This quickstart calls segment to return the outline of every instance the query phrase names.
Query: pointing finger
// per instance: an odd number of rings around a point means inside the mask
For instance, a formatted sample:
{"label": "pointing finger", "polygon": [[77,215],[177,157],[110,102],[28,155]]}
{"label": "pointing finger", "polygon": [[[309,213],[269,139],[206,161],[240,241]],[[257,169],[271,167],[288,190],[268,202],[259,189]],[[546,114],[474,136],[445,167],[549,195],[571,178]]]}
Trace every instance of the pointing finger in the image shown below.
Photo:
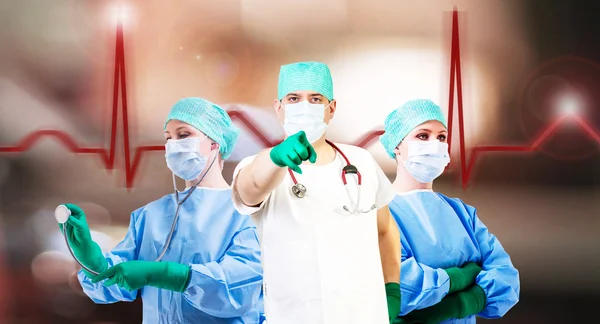
{"label": "pointing finger", "polygon": [[297,165],[289,168],[293,169],[291,170],[299,174],[302,174],[302,172],[301,168]]}
{"label": "pointing finger", "polygon": [[310,144],[307,139],[305,131],[301,131],[297,133],[298,135],[298,142],[305,145]]}
{"label": "pointing finger", "polygon": [[294,150],[301,159],[303,161],[307,160],[309,157],[309,151],[305,145],[301,143],[295,143],[293,149],[294,147]]}
{"label": "pointing finger", "polygon": [[317,158],[317,154],[312,145],[309,144],[307,148],[308,152],[309,152],[309,156],[308,158],[311,163],[315,163]]}
{"label": "pointing finger", "polygon": [[287,156],[294,164],[295,165],[300,165],[302,162],[302,160],[299,155],[295,152],[288,152]]}
{"label": "pointing finger", "polygon": [[282,157],[282,162],[287,166],[293,171],[297,173],[302,174],[302,172],[298,165],[293,162],[289,157],[285,156],[286,157]]}

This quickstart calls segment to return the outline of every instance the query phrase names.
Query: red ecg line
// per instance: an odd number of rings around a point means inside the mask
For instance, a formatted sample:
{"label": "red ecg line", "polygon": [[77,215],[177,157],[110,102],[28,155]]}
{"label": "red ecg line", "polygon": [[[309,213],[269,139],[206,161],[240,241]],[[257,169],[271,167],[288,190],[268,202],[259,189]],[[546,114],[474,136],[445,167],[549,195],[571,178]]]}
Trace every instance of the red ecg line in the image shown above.
{"label": "red ecg line", "polygon": [[[133,159],[131,161],[131,151],[128,114],[126,85],[124,41],[122,24],[119,20],[117,26],[112,116],[111,121],[110,145],[108,149],[100,147],[80,147],[69,134],[59,130],[41,130],[30,133],[14,146],[0,147],[0,153],[20,153],[25,152],[32,148],[37,142],[46,137],[54,138],[73,153],[99,155],[107,171],[115,168],[116,143],[118,114],[119,90],[121,91],[122,118],[126,187],[131,189],[144,153],[155,151],[164,151],[164,145],[140,146],[136,147]],[[456,82],[459,139],[459,145],[462,182],[463,189],[467,188],[478,155],[487,152],[533,152],[552,135],[558,127],[568,118],[576,121],[588,135],[600,144],[600,135],[587,123],[581,118],[574,116],[561,117],[548,126],[535,141],[528,145],[520,146],[482,146],[473,148],[467,165],[466,152],[464,138],[464,127],[460,57],[458,21],[458,11],[454,8],[452,23],[451,61],[450,68],[448,124],[449,133],[448,140],[451,146],[454,106],[454,91]],[[254,126],[246,114],[240,111],[233,110],[228,112],[232,120],[237,119],[267,148],[276,145],[281,140],[271,141],[265,136],[263,131]],[[365,147],[382,134],[384,130],[375,130],[368,133],[354,145]]]}
{"label": "red ecg line", "polygon": [[457,105],[459,137],[459,146],[461,173],[461,179],[463,190],[467,188],[478,156],[483,153],[490,152],[532,152],[536,150],[547,140],[551,137],[561,124],[568,120],[575,121],[586,133],[591,138],[600,144],[600,135],[584,120],[578,116],[568,115],[559,118],[547,126],[535,140],[526,145],[511,145],[477,146],[472,148],[468,164],[464,138],[464,128],[461,69],[460,64],[460,53],[458,19],[458,12],[456,7],[453,12],[452,27],[451,56],[449,90],[448,119],[448,136],[449,150],[451,150],[454,114],[454,99],[455,79],[456,81]]}

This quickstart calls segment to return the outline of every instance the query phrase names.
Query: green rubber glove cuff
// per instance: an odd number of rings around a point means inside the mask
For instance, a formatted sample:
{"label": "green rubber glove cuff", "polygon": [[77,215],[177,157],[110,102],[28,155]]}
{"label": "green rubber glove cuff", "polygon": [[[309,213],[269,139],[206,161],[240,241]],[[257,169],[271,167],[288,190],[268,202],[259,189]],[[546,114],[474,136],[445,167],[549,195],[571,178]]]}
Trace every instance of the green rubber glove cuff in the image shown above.
{"label": "green rubber glove cuff", "polygon": [[461,291],[474,284],[477,276],[481,270],[480,266],[473,262],[470,262],[461,268],[453,267],[445,270],[448,275],[450,279],[450,286],[448,294],[456,292]]}
{"label": "green rubber glove cuff", "polygon": [[462,267],[463,272],[470,278],[474,281],[477,276],[481,271],[482,269],[477,263],[473,262],[468,263]]}
{"label": "green rubber glove cuff", "polygon": [[457,301],[455,303],[453,318],[464,318],[469,316],[474,315],[480,312],[485,308],[486,302],[486,297],[485,293],[482,288],[478,285],[472,285],[472,286],[456,294]]}
{"label": "green rubber glove cuff", "polygon": [[[82,242],[78,245],[74,244],[68,238],[70,247],[73,253],[82,264],[91,269],[99,273],[104,271],[108,268],[108,264],[100,247],[95,241],[89,240]],[[90,278],[96,277],[91,273],[84,269],[82,269],[85,274]],[[59,228],[62,234],[63,232],[63,225],[59,223]]]}
{"label": "green rubber glove cuff", "polygon": [[[68,203],[64,205],[71,213],[66,223],[58,225],[61,232],[67,239],[70,248],[77,259],[86,267],[97,272],[102,272],[108,268],[108,264],[98,244],[92,240],[91,234],[84,211],[77,205]],[[84,269],[84,273],[91,278],[96,277]]]}
{"label": "green rubber glove cuff", "polygon": [[460,290],[464,289],[465,284],[464,283],[463,277],[461,269],[456,267],[452,267],[452,268],[445,269],[445,270],[449,277],[450,285],[448,293],[449,294],[453,293]]}
{"label": "green rubber glove cuff", "polygon": [[[101,249],[97,243],[92,240],[89,245],[83,251],[77,251],[73,248],[73,252],[82,263],[87,267],[99,273],[105,271],[108,267],[108,263]],[[94,278],[96,276],[83,268],[83,272],[90,278]]]}
{"label": "green rubber glove cuff", "polygon": [[385,284],[387,304],[388,308],[388,315],[390,323],[398,317],[400,313],[401,309],[401,301],[400,284],[392,282]]}
{"label": "green rubber glove cuff", "polygon": [[160,265],[162,271],[156,271],[159,273],[152,273],[148,280],[148,285],[163,289],[179,292],[185,291],[191,278],[191,266],[173,262],[157,262],[157,265]]}
{"label": "green rubber glove cuff", "polygon": [[468,288],[457,293],[447,295],[439,303],[424,309],[415,310],[403,318],[403,321],[397,323],[439,323],[454,318],[458,319],[467,317],[479,313],[485,308],[486,300],[485,294],[482,288],[477,285],[473,285]]}
{"label": "green rubber glove cuff", "polygon": [[281,167],[286,167],[286,164],[281,161],[280,157],[281,153],[280,152],[281,148],[280,145],[284,143],[281,143],[271,149],[269,155],[271,160],[276,166]]}

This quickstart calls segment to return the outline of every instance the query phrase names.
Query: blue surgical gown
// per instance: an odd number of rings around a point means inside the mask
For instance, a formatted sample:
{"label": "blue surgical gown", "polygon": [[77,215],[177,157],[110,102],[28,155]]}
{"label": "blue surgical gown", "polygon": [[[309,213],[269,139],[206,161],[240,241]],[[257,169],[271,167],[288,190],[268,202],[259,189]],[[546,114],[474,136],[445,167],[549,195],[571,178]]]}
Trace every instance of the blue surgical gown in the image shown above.
{"label": "blue surgical gown", "polygon": [[[95,303],[104,304],[122,301],[134,301],[140,292],[143,303],[143,323],[165,323],[240,324],[259,323],[261,308],[262,267],[260,261],[260,249],[255,226],[249,216],[239,214],[233,207],[231,189],[222,190],[197,188],[181,206],[178,223],[170,245],[162,260],[191,265],[190,284],[183,293],[147,286],[137,291],[128,291],[115,285],[104,287],[102,282],[94,284],[81,270],[77,275],[85,292]],[[155,261],[163,249],[175,215],[176,206],[175,195],[171,194],[154,201],[132,213],[129,228],[124,240],[105,256],[110,266],[129,260]],[[180,200],[186,195],[186,191],[179,195]]]}
{"label": "blue surgical gown", "polygon": [[[475,282],[482,288],[486,295],[486,307],[477,315],[485,318],[492,319],[501,317],[518,302],[520,291],[519,274],[498,239],[492,234],[478,217],[475,208],[466,204],[459,199],[447,197],[441,194],[430,191],[414,191],[399,195],[389,205],[391,213],[398,224],[401,235],[401,317],[416,309],[422,309],[439,303],[448,292],[450,284],[449,278],[444,269],[452,267],[461,267],[471,261],[480,264],[482,269]],[[442,323],[476,323],[475,315],[467,318],[449,320]]]}

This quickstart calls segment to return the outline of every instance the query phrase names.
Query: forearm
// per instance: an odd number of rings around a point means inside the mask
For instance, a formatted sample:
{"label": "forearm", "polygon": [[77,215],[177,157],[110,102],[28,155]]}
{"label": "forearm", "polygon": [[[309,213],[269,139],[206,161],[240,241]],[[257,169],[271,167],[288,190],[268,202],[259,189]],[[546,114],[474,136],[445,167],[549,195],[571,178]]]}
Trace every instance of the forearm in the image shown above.
{"label": "forearm", "polygon": [[462,291],[452,294],[447,295],[442,301],[437,304],[427,308],[417,310],[407,315],[406,318],[410,323],[439,323],[453,318],[460,319],[474,315],[480,312],[485,306],[486,300],[485,295],[481,287],[477,285],[474,285]]}
{"label": "forearm", "polygon": [[402,274],[401,280],[402,302],[401,315],[405,315],[415,310],[429,307],[438,303],[448,294],[450,283],[449,277],[443,269],[435,269],[416,261],[415,257],[411,257],[401,262]]}
{"label": "forearm", "polygon": [[252,269],[253,265],[247,265],[235,264],[236,261],[230,260],[224,261],[230,266],[234,266],[234,269],[228,269],[219,263],[213,262],[203,265],[192,265],[192,271],[190,275],[190,282],[183,294],[188,303],[198,309],[213,316],[220,317],[234,317],[241,316],[246,313],[255,305],[259,298],[262,282],[262,275],[259,271],[258,264],[254,265],[256,269]]}
{"label": "forearm", "polygon": [[[108,267],[108,263],[99,245],[91,240],[85,243],[81,248],[73,248],[73,252],[79,261],[85,265],[86,267],[99,273],[107,269]],[[83,270],[88,276],[93,277],[93,274],[88,272],[89,271]]]}
{"label": "forearm", "polygon": [[495,319],[500,318],[506,314],[512,307],[518,303],[520,295],[520,283],[518,271],[510,264],[509,265],[501,266],[485,271],[481,272],[477,279],[477,284],[482,288],[486,295],[486,307],[478,315],[484,318],[491,319]]}
{"label": "forearm", "polygon": [[260,295],[263,275],[260,257],[260,249],[255,229],[241,230],[233,240],[233,244],[219,262],[214,261],[203,264],[192,264],[189,284],[183,294],[186,300],[194,307],[213,316],[225,318],[241,316],[254,307]]}
{"label": "forearm", "polygon": [[276,165],[272,161],[270,157],[271,148],[264,150],[257,154],[253,161],[247,166],[241,169],[236,180],[234,190],[236,190],[242,202],[248,206],[254,206],[259,204],[283,181],[287,169]]}
{"label": "forearm", "polygon": [[462,291],[457,294],[458,299],[456,307],[454,307],[455,311],[455,318],[464,318],[469,316],[474,315],[480,312],[484,309],[486,302],[486,298],[485,293],[482,288],[478,285],[472,285],[472,286]]}
{"label": "forearm", "polygon": [[461,267],[454,267],[446,269],[445,270],[448,275],[450,279],[450,284],[449,293],[453,293],[459,291],[461,291],[471,286],[475,283],[476,278],[481,271],[481,267],[477,264],[473,262],[470,262]]}

